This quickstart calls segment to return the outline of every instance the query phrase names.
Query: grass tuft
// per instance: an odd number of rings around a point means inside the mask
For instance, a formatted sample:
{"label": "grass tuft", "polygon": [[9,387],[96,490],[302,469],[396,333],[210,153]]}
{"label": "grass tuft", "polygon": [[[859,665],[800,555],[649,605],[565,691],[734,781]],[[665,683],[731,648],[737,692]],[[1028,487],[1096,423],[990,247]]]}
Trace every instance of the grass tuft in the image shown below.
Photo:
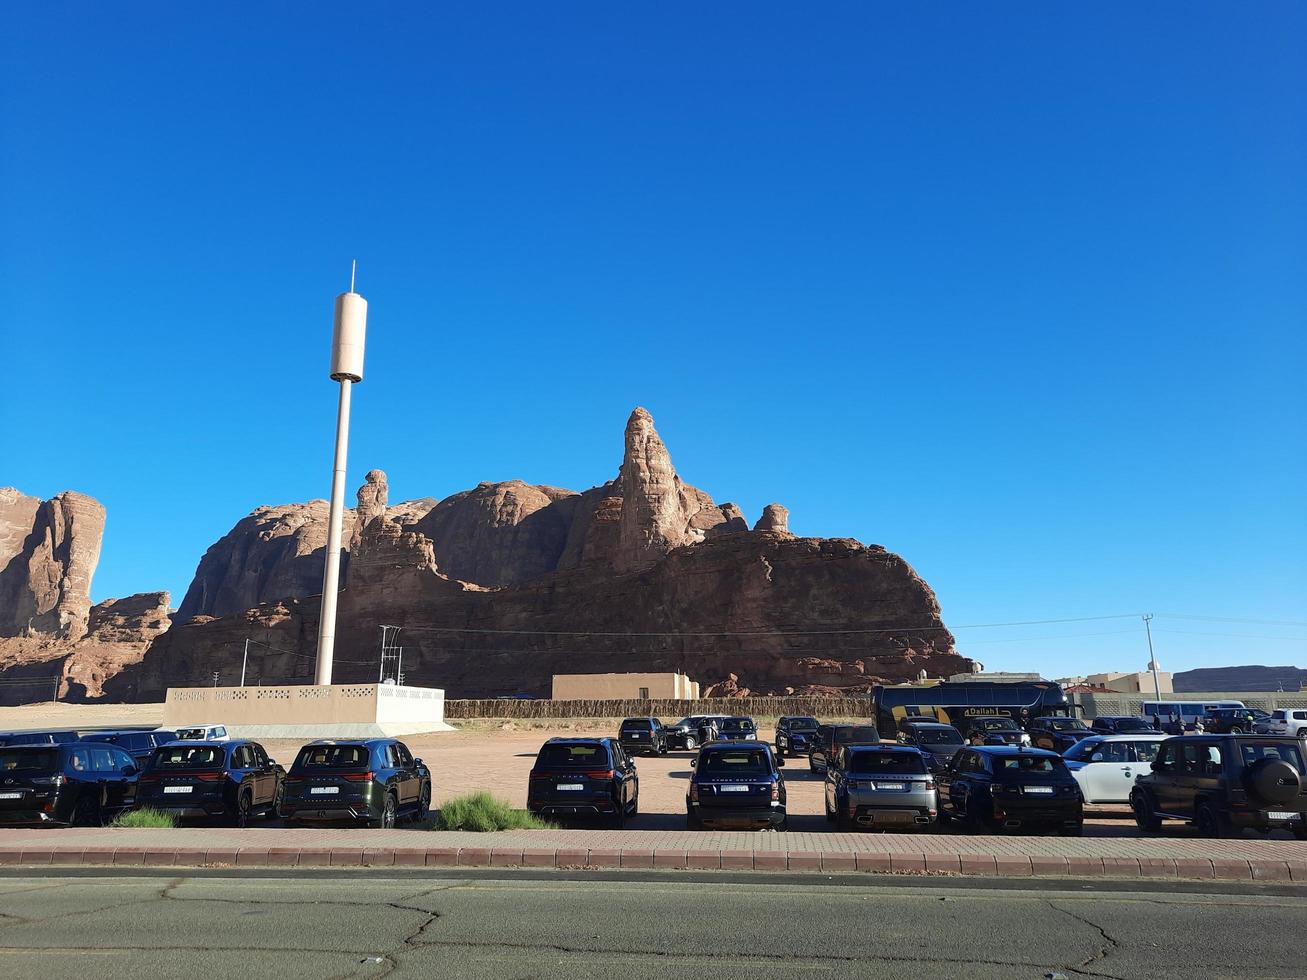
{"label": "grass tuft", "polygon": [[121,814],[112,822],[111,826],[125,828],[145,828],[170,829],[178,826],[178,820],[174,815],[146,807]]}
{"label": "grass tuft", "polygon": [[525,829],[551,829],[553,825],[523,810],[513,808],[507,803],[485,791],[481,791],[446,801],[441,807],[433,827],[437,830],[483,832]]}

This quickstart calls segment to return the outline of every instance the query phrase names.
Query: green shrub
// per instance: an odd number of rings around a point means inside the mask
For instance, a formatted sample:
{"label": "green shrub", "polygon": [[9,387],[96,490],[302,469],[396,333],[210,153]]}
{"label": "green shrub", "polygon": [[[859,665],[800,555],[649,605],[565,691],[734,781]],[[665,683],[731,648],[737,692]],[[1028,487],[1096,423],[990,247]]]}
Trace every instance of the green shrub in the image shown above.
{"label": "green shrub", "polygon": [[438,830],[484,832],[524,829],[550,829],[552,825],[524,810],[514,809],[507,803],[492,796],[487,792],[481,791],[446,801],[441,807],[433,828]]}
{"label": "green shrub", "polygon": [[177,818],[171,814],[152,809],[147,807],[126,812],[121,814],[112,822],[111,826],[127,828],[175,828],[178,824]]}

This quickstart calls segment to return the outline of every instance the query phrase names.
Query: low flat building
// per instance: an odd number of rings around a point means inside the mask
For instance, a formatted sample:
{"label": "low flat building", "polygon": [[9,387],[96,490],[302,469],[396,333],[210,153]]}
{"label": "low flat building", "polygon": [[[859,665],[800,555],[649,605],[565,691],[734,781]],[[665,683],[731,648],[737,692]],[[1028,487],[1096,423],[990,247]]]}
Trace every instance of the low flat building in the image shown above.
{"label": "low flat building", "polygon": [[[1129,673],[1111,672],[1087,675],[1083,680],[1086,685],[1105,688],[1110,691],[1122,693],[1142,693],[1151,694],[1155,693],[1154,676],[1151,671]],[[1157,690],[1164,694],[1173,693],[1172,676],[1170,672],[1157,671]]]}
{"label": "low flat building", "polygon": [[552,700],[597,700],[664,699],[692,700],[700,698],[700,685],[682,673],[659,673],[555,674],[552,680]]}

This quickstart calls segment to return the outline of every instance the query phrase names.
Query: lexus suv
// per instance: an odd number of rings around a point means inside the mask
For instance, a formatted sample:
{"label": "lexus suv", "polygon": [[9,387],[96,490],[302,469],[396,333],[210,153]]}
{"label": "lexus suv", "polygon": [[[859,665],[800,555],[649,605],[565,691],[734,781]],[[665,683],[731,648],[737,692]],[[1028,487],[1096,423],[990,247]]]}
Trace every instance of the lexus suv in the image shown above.
{"label": "lexus suv", "polygon": [[208,818],[221,820],[236,827],[247,827],[255,813],[275,820],[281,803],[284,769],[270,760],[260,743],[244,740],[220,741],[174,741],[154,749],[139,778],[137,805],[169,813],[181,818]]}
{"label": "lexus suv", "polygon": [[1195,735],[1170,738],[1162,743],[1149,771],[1137,777],[1129,799],[1139,828],[1153,833],[1161,830],[1164,819],[1191,822],[1204,837],[1234,836],[1249,828],[1264,832],[1279,829],[1291,830],[1299,839],[1307,839],[1307,739],[1294,736],[1240,735]]}
{"label": "lexus suv", "polygon": [[931,829],[936,825],[938,814],[938,797],[935,783],[923,751],[904,745],[885,744],[873,746],[842,747],[827,768],[824,793],[826,817],[843,830],[859,827],[874,829]]}
{"label": "lexus suv", "polygon": [[136,796],[138,775],[135,761],[119,748],[105,744],[72,742],[57,744],[27,744],[0,748],[0,824],[97,826],[132,807]]}
{"label": "lexus suv", "polygon": [[735,742],[715,741],[703,747],[694,763],[686,801],[688,830],[737,828],[785,830],[787,826],[785,781],[779,768],[785,764],[768,743],[750,740]]}
{"label": "lexus suv", "polygon": [[977,830],[994,833],[1004,830],[1054,829],[1065,835],[1080,836],[1083,826],[1083,798],[1077,783],[1060,756],[1050,751],[1013,746],[988,746],[969,746],[958,752],[948,767],[938,774],[942,813]]}
{"label": "lexus suv", "polygon": [[640,754],[662,755],[668,751],[668,735],[658,718],[640,717],[624,719],[619,728],[619,740],[624,751],[631,755]]}
{"label": "lexus suv", "polygon": [[403,817],[417,821],[427,818],[430,806],[432,788],[430,772],[420,759],[415,759],[403,742],[390,738],[344,740],[318,740],[302,747],[284,781],[284,796],[281,811],[288,827],[306,821],[341,821],[364,822],[370,827],[391,828]]}
{"label": "lexus suv", "polygon": [[824,773],[830,762],[843,746],[881,743],[878,729],[873,725],[824,725],[819,727],[816,737],[811,740],[808,755],[809,771],[815,773],[819,772]]}
{"label": "lexus suv", "polygon": [[616,827],[622,827],[627,819],[638,814],[639,782],[635,764],[627,757],[618,740],[610,738],[555,738],[548,739],[541,748],[529,776],[527,806],[529,812],[545,816],[596,816],[606,818]]}

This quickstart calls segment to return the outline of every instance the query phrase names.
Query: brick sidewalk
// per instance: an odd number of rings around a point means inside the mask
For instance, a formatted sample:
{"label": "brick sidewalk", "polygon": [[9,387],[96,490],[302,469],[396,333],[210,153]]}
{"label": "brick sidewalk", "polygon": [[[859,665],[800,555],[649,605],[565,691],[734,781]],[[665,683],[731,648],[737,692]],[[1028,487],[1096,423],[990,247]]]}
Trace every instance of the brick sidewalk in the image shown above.
{"label": "brick sidewalk", "polygon": [[0,831],[0,866],[112,866],[371,867],[380,866],[691,869],[828,872],[929,873],[993,876],[1158,877],[1307,882],[1307,842],[1254,839],[1082,838],[898,834],[565,830],[517,831],[488,834],[412,830],[183,828],[172,830],[71,828]]}

